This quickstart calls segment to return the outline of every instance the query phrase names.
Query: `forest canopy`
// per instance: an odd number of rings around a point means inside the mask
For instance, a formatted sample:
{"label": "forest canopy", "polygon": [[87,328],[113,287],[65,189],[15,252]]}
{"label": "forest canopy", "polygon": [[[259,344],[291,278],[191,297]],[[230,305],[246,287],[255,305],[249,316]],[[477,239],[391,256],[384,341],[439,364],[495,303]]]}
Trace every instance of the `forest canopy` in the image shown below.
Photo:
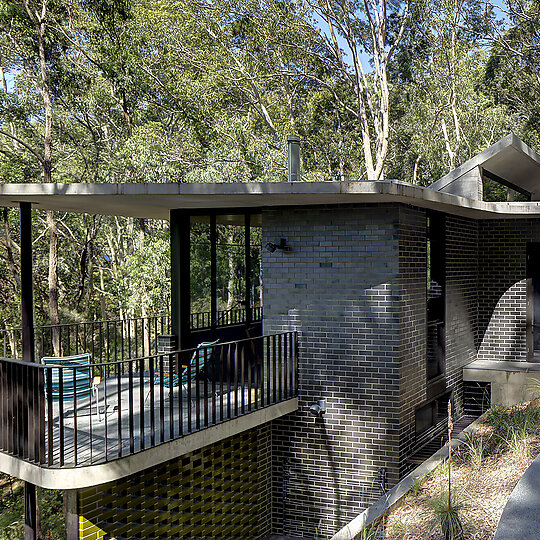
{"label": "forest canopy", "polygon": [[[0,182],[277,182],[286,180],[286,135],[294,133],[301,137],[304,181],[396,179],[426,186],[511,131],[538,150],[540,146],[540,5],[537,0],[501,0],[496,3],[476,0],[127,0],[0,0]],[[34,212],[37,319],[44,323],[129,315],[163,311],[168,305],[168,275],[156,262],[168,257],[168,223]],[[3,209],[0,254],[0,327],[17,325],[19,264],[16,211]]]}

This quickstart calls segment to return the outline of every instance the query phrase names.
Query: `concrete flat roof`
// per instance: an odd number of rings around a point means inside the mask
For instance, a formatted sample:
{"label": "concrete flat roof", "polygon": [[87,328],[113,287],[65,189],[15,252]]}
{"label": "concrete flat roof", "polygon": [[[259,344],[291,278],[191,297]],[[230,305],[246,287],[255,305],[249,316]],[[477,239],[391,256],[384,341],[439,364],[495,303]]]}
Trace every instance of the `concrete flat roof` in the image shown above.
{"label": "concrete flat roof", "polygon": [[372,203],[401,203],[438,210],[453,214],[481,219],[540,217],[540,202],[486,202],[469,199],[402,182],[390,181],[375,182],[299,182],[267,183],[192,183],[144,184],[140,183],[118,184],[0,184],[0,206],[15,207],[22,201],[33,203],[36,208],[68,212],[164,219],[169,219],[170,209],[229,209],[321,205]]}

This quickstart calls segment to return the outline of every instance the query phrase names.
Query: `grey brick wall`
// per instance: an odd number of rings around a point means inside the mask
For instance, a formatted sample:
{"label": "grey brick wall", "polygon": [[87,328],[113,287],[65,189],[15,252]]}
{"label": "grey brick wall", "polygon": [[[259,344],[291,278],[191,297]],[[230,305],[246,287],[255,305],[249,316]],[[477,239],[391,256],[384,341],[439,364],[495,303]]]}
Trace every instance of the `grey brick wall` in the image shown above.
{"label": "grey brick wall", "polygon": [[[276,209],[263,211],[263,244],[286,237],[293,251],[263,253],[264,334],[293,330],[299,331],[300,357],[299,375],[300,411],[272,423],[272,530],[305,537],[331,534],[353,518],[378,495],[377,469],[387,467],[390,486],[408,471],[407,457],[426,440],[415,437],[415,409],[427,400],[426,365],[426,211],[403,205],[356,206]],[[447,391],[452,391],[456,416],[482,408],[482,404],[466,409],[461,368],[476,358],[514,360],[525,360],[525,253],[527,241],[540,241],[540,224],[529,220],[478,221],[456,216],[446,216],[446,355],[445,382]],[[322,420],[308,415],[310,403],[326,398],[328,411]],[[467,395],[484,400],[485,388],[467,388]]]}
{"label": "grey brick wall", "polygon": [[478,339],[478,304],[480,295],[478,278],[479,260],[478,254],[479,238],[479,226],[477,221],[457,216],[447,216],[446,221],[446,379],[447,387],[453,391],[453,400],[457,418],[464,413],[463,402],[463,392],[462,367],[476,359],[476,355]]}
{"label": "grey brick wall", "polygon": [[401,206],[399,213],[400,217],[399,238],[399,294],[400,316],[399,345],[400,377],[400,460],[399,464],[401,476],[408,471],[406,460],[414,449],[416,441],[415,434],[415,408],[426,399],[426,215],[424,210]]}
{"label": "grey brick wall", "polygon": [[[275,422],[273,426],[273,529],[300,536],[313,536],[317,531],[323,536],[334,532],[358,514],[380,492],[375,484],[378,467],[387,467],[391,484],[399,478],[399,333],[398,232],[399,212],[398,207],[334,208],[270,210],[263,213],[263,244],[286,236],[292,252],[263,253],[264,333],[271,333],[294,329],[299,331],[300,358],[299,375],[300,408],[298,412]],[[326,399],[328,411],[322,420],[309,416],[309,405],[322,398]]]}
{"label": "grey brick wall", "polygon": [[478,358],[485,360],[527,361],[526,337],[526,241],[540,241],[540,225],[532,220],[489,220],[480,222],[480,247],[479,251],[481,263],[480,286],[481,291],[479,317],[479,341]]}

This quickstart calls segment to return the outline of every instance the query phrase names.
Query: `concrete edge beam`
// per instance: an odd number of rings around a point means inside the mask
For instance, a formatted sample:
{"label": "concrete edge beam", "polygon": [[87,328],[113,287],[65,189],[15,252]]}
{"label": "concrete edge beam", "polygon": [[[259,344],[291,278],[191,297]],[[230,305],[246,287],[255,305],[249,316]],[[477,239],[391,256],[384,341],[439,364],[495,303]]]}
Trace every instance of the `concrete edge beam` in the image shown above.
{"label": "concrete edge beam", "polygon": [[297,410],[298,406],[298,397],[257,410],[240,417],[227,421],[144,451],[107,463],[74,468],[49,468],[28,462],[10,455],[0,452],[0,471],[10,475],[32,483],[42,488],[68,490],[85,488],[114,481],[168,461],[266,423]]}
{"label": "concrete edge beam", "polygon": [[[445,445],[403,479],[384,495],[379,498],[374,504],[365,510],[330,538],[333,540],[353,540],[366,528],[397,504],[408,492],[416,481],[432,471],[448,457],[448,445]],[[455,438],[451,440],[452,451],[458,448],[465,440],[465,436],[469,433],[475,433],[484,419],[485,413],[466,428]]]}
{"label": "concrete edge beam", "polygon": [[93,214],[168,219],[171,209],[246,208],[258,208],[315,205],[372,203],[400,203],[439,210],[452,214],[480,219],[540,217],[540,204],[536,202],[485,202],[396,181],[368,181],[364,182],[308,182],[204,184],[0,184],[0,206],[15,207],[22,201],[30,202],[42,209]]}

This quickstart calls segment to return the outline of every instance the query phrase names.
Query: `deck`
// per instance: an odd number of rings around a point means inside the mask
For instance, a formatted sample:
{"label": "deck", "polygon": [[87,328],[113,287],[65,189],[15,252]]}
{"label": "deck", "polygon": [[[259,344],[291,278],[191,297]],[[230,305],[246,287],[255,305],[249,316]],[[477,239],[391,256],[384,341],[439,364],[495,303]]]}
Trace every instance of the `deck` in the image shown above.
{"label": "deck", "polygon": [[[19,468],[31,469],[27,476],[42,474],[44,470],[68,471],[72,469],[105,466],[110,469],[134,457],[142,464],[149,450],[184,445],[184,450],[191,447],[185,440],[198,434],[213,433],[199,437],[199,447],[230,435],[230,425],[237,423],[235,430],[247,429],[292,411],[297,406],[298,386],[298,345],[296,332],[285,333],[205,346],[195,349],[152,355],[147,357],[108,363],[73,365],[45,365],[0,358],[0,469],[10,474]],[[75,397],[71,391],[82,368],[88,385],[92,380],[98,391],[97,402],[89,387]],[[161,453],[161,460],[174,458],[167,449]],[[190,366],[190,382],[180,384],[188,371],[185,366]]]}
{"label": "deck", "polygon": [[[165,388],[162,396],[158,385],[154,385],[154,398],[151,402],[151,382],[146,376],[141,387],[137,373],[131,390],[127,375],[121,377],[120,393],[117,378],[104,379],[99,386],[99,416],[97,412],[94,399],[86,398],[77,402],[76,409],[73,401],[64,401],[64,410],[61,416],[58,402],[53,404],[52,424],[46,421],[46,432],[52,435],[52,458],[51,467],[75,467],[105,463],[176,439],[185,435],[241,416],[264,406],[260,388],[236,388],[218,384],[216,391],[212,392],[212,383],[202,382],[192,385],[190,400],[186,388],[173,387],[171,391]],[[134,397],[130,403],[130,391]],[[49,455],[48,442],[45,451]]]}

